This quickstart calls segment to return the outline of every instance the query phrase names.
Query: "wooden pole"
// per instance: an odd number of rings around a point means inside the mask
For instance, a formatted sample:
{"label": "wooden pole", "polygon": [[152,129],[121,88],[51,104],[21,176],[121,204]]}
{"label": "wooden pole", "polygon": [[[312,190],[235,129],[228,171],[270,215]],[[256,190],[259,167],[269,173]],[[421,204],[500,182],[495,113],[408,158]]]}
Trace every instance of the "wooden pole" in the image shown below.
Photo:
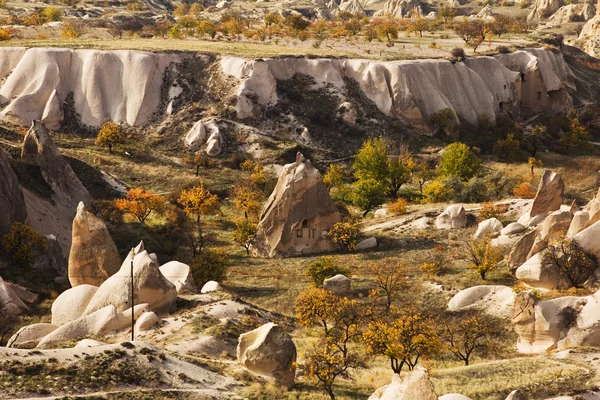
{"label": "wooden pole", "polygon": [[[133,259],[132,257],[131,266],[131,302],[132,306],[131,313],[131,341],[134,341],[134,329],[135,325],[134,310],[135,303],[134,302],[134,266]],[[132,255],[134,255],[134,249],[132,249]]]}

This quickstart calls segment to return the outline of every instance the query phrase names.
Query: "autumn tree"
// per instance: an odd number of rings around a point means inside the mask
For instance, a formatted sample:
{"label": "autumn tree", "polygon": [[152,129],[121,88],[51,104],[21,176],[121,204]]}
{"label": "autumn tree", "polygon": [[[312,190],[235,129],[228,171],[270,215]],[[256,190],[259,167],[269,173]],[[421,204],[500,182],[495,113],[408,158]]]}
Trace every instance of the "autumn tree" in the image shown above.
{"label": "autumn tree", "polygon": [[343,178],[344,180],[344,172],[342,167],[338,164],[334,164],[330,164],[327,173],[323,177],[323,181],[330,191],[335,188],[341,187],[344,183]]}
{"label": "autumn tree", "polygon": [[358,242],[358,238],[360,234],[360,225],[358,220],[354,219],[351,219],[337,223],[329,230],[328,235],[334,243],[340,246],[347,251],[352,251],[356,246]]}
{"label": "autumn tree", "polygon": [[246,250],[246,254],[249,255],[250,253],[250,248],[256,235],[257,229],[257,224],[247,218],[239,218],[235,223],[235,228],[232,233],[233,241],[239,244]]}
{"label": "autumn tree", "polygon": [[406,153],[399,156],[388,158],[388,171],[389,185],[388,194],[391,196],[396,196],[400,187],[411,180],[411,174],[416,165],[411,155]]}
{"label": "autumn tree", "polygon": [[372,277],[375,288],[375,295],[382,296],[385,298],[386,311],[390,311],[393,300],[397,298],[406,289],[406,269],[404,264],[390,258],[386,258],[368,265],[367,270]]}
{"label": "autumn tree", "polygon": [[144,225],[146,220],[150,215],[153,212],[160,214],[166,210],[166,202],[164,197],[153,193],[151,191],[140,188],[132,188],[127,193],[125,199],[116,199],[115,204],[116,208],[124,213],[129,214],[135,218]]}
{"label": "autumn tree", "polygon": [[363,216],[365,216],[369,211],[385,202],[386,187],[385,183],[372,178],[367,179],[360,179],[354,183],[351,196],[353,205],[363,210]]}
{"label": "autumn tree", "polygon": [[581,288],[588,279],[593,276],[598,267],[597,258],[593,253],[587,252],[574,240],[563,236],[552,240],[548,240],[542,243],[543,252],[542,259],[542,265],[548,269],[557,269],[572,287]]}
{"label": "autumn tree", "polygon": [[375,26],[375,30],[378,37],[387,39],[389,45],[391,44],[393,39],[398,39],[398,33],[399,29],[396,21],[392,19],[388,19],[381,21]]}
{"label": "autumn tree", "polygon": [[452,313],[442,322],[440,335],[445,344],[446,349],[457,358],[465,363],[465,365],[469,365],[472,356],[476,353],[483,355],[501,350],[501,339],[505,334],[503,327],[503,322],[489,316],[480,314],[476,312],[460,313]]}
{"label": "autumn tree", "polygon": [[477,48],[484,42],[488,34],[488,28],[486,23],[479,19],[469,20],[465,18],[461,21],[453,24],[452,28],[457,35],[470,47],[476,52]]}
{"label": "autumn tree", "polygon": [[447,23],[453,20],[458,14],[457,9],[449,5],[445,5],[438,7],[438,17],[444,21],[444,23]]}
{"label": "autumn tree", "polygon": [[107,146],[109,150],[109,153],[112,153],[112,149],[114,145],[118,144],[123,143],[124,139],[123,133],[120,127],[115,123],[111,121],[106,121],[108,122],[103,123],[95,141],[95,144],[102,147]]}
{"label": "autumn tree", "polygon": [[263,193],[255,186],[251,184],[242,184],[235,186],[231,193],[232,199],[232,208],[242,214],[244,219],[256,221],[259,219],[262,207]]}
{"label": "autumn tree", "polygon": [[33,230],[29,226],[19,222],[14,222],[11,226],[10,231],[0,239],[0,248],[9,255],[13,262],[21,266],[26,267],[40,254],[47,249],[47,243],[44,236]]}
{"label": "autumn tree", "polygon": [[469,268],[476,270],[479,274],[482,280],[485,280],[487,273],[496,269],[500,260],[500,256],[499,251],[492,246],[491,238],[487,237],[479,240],[471,239],[467,240],[466,248],[467,256],[469,263]]}
{"label": "autumn tree", "polygon": [[338,265],[336,257],[328,256],[323,256],[316,261],[310,264],[305,271],[305,275],[309,277],[315,287],[322,287],[325,279],[330,278],[338,274],[342,274],[347,276],[351,273],[349,269]]}
{"label": "autumn tree", "polygon": [[200,222],[201,216],[211,215],[219,212],[220,210],[218,197],[206,189],[201,183],[200,185],[187,189],[183,189],[177,201],[183,208],[187,214],[196,216],[197,222]]}
{"label": "autumn tree", "polygon": [[412,177],[413,181],[417,183],[419,187],[420,194],[423,194],[423,187],[428,181],[432,180],[435,176],[435,171],[431,168],[427,162],[423,161],[416,163],[412,171]]}
{"label": "autumn tree", "polygon": [[407,34],[415,33],[419,37],[423,37],[423,32],[431,29],[431,23],[429,19],[421,17],[417,17],[419,18],[411,19],[407,26],[406,31]]}
{"label": "autumn tree", "polygon": [[371,323],[363,334],[362,340],[371,355],[382,355],[389,358],[391,367],[394,373],[400,374],[405,365],[409,370],[413,369],[423,357],[429,357],[435,355],[439,351],[440,345],[433,327],[436,323],[417,312],[409,312],[392,319],[392,321],[380,320]]}
{"label": "autumn tree", "polygon": [[467,180],[479,173],[482,167],[481,161],[470,147],[465,144],[459,142],[455,142],[446,147],[440,160],[438,168],[439,174],[444,177],[455,176],[463,180]]}
{"label": "autumn tree", "polygon": [[494,17],[494,21],[490,24],[489,28],[491,32],[499,38],[504,34],[510,32],[514,26],[514,22],[512,18],[508,16],[500,14],[496,14]]}

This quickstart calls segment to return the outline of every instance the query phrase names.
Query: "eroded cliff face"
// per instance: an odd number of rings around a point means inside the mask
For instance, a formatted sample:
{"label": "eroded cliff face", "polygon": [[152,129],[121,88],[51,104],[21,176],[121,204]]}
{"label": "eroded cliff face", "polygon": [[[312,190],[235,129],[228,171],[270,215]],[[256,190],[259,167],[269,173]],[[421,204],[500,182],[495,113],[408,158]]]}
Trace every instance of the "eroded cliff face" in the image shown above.
{"label": "eroded cliff face", "polygon": [[76,50],[48,48],[1,48],[0,53],[0,77],[3,81],[0,91],[0,103],[5,106],[0,115],[1,119],[20,125],[30,125],[33,120],[41,120],[48,129],[58,129],[63,121],[64,115],[64,106],[68,96],[72,93],[74,110],[78,115],[82,124],[96,126],[109,119],[119,123],[124,122],[132,126],[138,126],[146,124],[161,102],[161,88],[165,69],[173,63],[181,61],[181,56],[164,53],[150,53],[125,50],[121,51]]}
{"label": "eroded cliff face", "polygon": [[529,49],[491,57],[470,58],[463,62],[452,63],[445,60],[425,60],[382,62],[365,60],[331,59],[301,59],[297,58],[246,60],[234,57],[222,57],[221,64],[224,73],[239,79],[236,108],[237,116],[242,119],[257,117],[265,106],[278,103],[277,82],[288,80],[298,74],[309,75],[316,82],[312,88],[326,87],[343,100],[347,97],[346,85],[349,79],[356,81],[364,94],[386,115],[395,117],[411,125],[423,126],[430,117],[444,109],[451,109],[461,122],[475,124],[482,118],[494,118],[506,110],[518,115],[519,106],[524,105],[538,111],[557,105],[565,106],[569,100],[568,89],[575,89],[573,74],[560,54],[547,50]]}
{"label": "eroded cliff face", "polygon": [[598,1],[598,5],[596,7],[596,16],[588,21],[584,26],[580,34],[580,39],[584,40],[583,45],[583,50],[589,54],[595,57],[600,57],[600,1]]}

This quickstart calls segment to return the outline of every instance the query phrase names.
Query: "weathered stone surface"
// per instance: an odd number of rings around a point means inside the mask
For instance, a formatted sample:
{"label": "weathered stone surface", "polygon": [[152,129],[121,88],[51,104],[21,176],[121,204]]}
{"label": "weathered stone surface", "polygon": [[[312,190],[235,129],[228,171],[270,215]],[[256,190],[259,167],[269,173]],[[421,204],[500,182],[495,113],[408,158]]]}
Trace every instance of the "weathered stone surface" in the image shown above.
{"label": "weathered stone surface", "polygon": [[290,388],[294,383],[296,366],[295,365],[297,353],[296,348],[289,334],[285,332],[281,326],[272,323],[268,323],[252,331],[243,334],[239,337],[237,351],[237,359],[247,369],[257,374],[274,378],[277,384]]}
{"label": "weathered stone surface", "polygon": [[447,394],[438,398],[438,400],[472,400],[472,399],[466,396],[459,394]]}
{"label": "weathered stone surface", "polygon": [[450,206],[442,213],[436,218],[436,227],[440,229],[463,228],[467,225],[467,215],[466,211],[462,205],[455,204]]}
{"label": "weathered stone surface", "polygon": [[341,274],[339,274],[324,280],[323,284],[323,288],[332,292],[339,296],[346,296],[350,294],[352,290],[352,286],[351,279]]}
{"label": "weathered stone surface", "polygon": [[584,43],[584,50],[592,56],[596,57],[600,57],[600,4],[597,7],[598,14],[587,22],[583,27],[580,33],[579,37]]}
{"label": "weathered stone surface", "polygon": [[514,222],[509,224],[500,231],[501,235],[506,236],[510,236],[512,235],[521,233],[527,229],[526,227],[521,224],[517,222]]}
{"label": "weathered stone surface", "polygon": [[528,257],[530,257],[537,253],[543,249],[544,242],[552,239],[557,238],[566,233],[571,223],[573,216],[570,211],[564,211],[559,210],[552,212],[547,216],[542,224],[538,226],[537,231],[536,239],[529,253]]}
{"label": "weathered stone surface", "polygon": [[69,258],[68,270],[69,280],[73,287],[84,284],[99,286],[109,277],[117,272],[121,262],[117,248],[104,222],[99,218],[85,210],[84,202],[80,202],[77,208],[77,214],[73,220],[72,231],[72,243]]}
{"label": "weathered stone surface", "polygon": [[537,233],[534,229],[522,235],[515,243],[511,249],[508,258],[508,265],[510,270],[514,271],[525,262],[530,251],[534,243],[537,236]]}
{"label": "weathered stone surface", "polygon": [[40,121],[35,120],[25,136],[22,151],[22,159],[37,164],[40,168],[41,174],[46,182],[61,201],[75,208],[79,202],[90,203],[92,198],[73,171],[71,167],[64,158],[51,138],[47,129]]}
{"label": "weathered stone surface", "polygon": [[413,371],[408,373],[403,381],[397,374],[393,374],[391,383],[378,389],[370,396],[368,400],[437,400],[438,398],[435,392],[433,384],[430,379],[428,372],[423,367],[416,367]]}
{"label": "weathered stone surface", "polygon": [[19,285],[9,282],[5,281],[4,283],[9,286],[12,290],[24,303],[29,304],[36,304],[39,300],[39,295]]}
{"label": "weathered stone surface", "polygon": [[158,324],[159,320],[158,316],[154,312],[150,311],[149,312],[145,312],[140,315],[135,324],[135,331],[146,331],[152,328],[157,324]]}
{"label": "weathered stone surface", "polygon": [[586,251],[594,254],[598,257],[600,257],[600,221],[597,222],[581,231],[572,237],[572,240],[576,241],[582,248],[582,249]]}
{"label": "weathered stone surface", "polygon": [[8,318],[13,318],[25,312],[29,311],[29,309],[25,304],[16,294],[8,284],[0,277],[0,313]]}
{"label": "weathered stone surface", "polygon": [[561,0],[535,0],[533,7],[527,18],[529,22],[530,21],[536,23],[543,19],[547,19],[553,14],[558,11],[561,6]]}
{"label": "weathered stone surface", "polygon": [[539,252],[530,258],[524,263],[518,267],[515,274],[516,278],[528,285],[535,288],[548,289],[568,288],[568,284],[564,280],[559,270],[555,265],[543,263],[543,252]]}
{"label": "weathered stone surface", "polygon": [[527,396],[524,394],[519,390],[515,390],[511,392],[505,400],[528,400]]}
{"label": "weathered stone surface", "polygon": [[355,250],[365,250],[372,249],[377,247],[377,240],[375,237],[371,237],[361,241],[355,246]]}
{"label": "weathered stone surface", "polygon": [[490,315],[503,318],[511,318],[515,295],[514,291],[510,288],[505,286],[483,285],[479,285],[461,291],[454,296],[448,304],[448,309],[451,311],[476,310],[480,310]]}
{"label": "weathered stone surface", "polygon": [[38,323],[22,327],[7,341],[7,347],[20,348],[27,348],[25,349],[35,348],[43,337],[49,334],[58,328],[56,325],[44,323]]}
{"label": "weathered stone surface", "polygon": [[339,5],[338,12],[341,11],[345,11],[350,13],[354,15],[362,16],[366,16],[365,11],[362,6],[359,0],[343,0]]}
{"label": "weathered stone surface", "polygon": [[356,124],[357,114],[356,108],[351,103],[346,101],[340,104],[337,109],[336,112],[337,117],[341,119],[344,123],[346,125],[353,128]]}
{"label": "weathered stone surface", "polygon": [[577,211],[573,216],[573,218],[570,224],[566,234],[567,237],[572,237],[584,229],[587,225],[590,220],[590,213],[587,211]]}
{"label": "weathered stone surface", "polygon": [[75,345],[75,348],[91,348],[106,345],[106,343],[99,341],[91,339],[84,339],[80,341]]}
{"label": "weathered stone surface", "polygon": [[207,145],[206,150],[207,155],[214,157],[218,155],[222,152],[223,148],[223,138],[221,133],[218,127],[209,137],[207,141]]}
{"label": "weathered stone surface", "polygon": [[9,232],[12,224],[16,222],[24,223],[27,217],[25,202],[23,193],[18,181],[17,177],[10,164],[10,155],[0,147],[0,237]]}
{"label": "weathered stone surface", "polygon": [[382,16],[389,15],[393,17],[398,18],[417,17],[422,16],[423,12],[420,1],[418,0],[387,0],[383,7],[380,11],[376,12],[374,16]]}
{"label": "weathered stone surface", "polygon": [[222,291],[222,289],[219,283],[215,281],[207,281],[203,286],[200,293],[204,294],[217,291]]}
{"label": "weathered stone surface", "polygon": [[90,301],[97,291],[98,287],[91,285],[83,284],[67,290],[60,294],[52,304],[52,324],[60,326],[77,319],[81,317]]}
{"label": "weathered stone surface", "polygon": [[565,186],[561,176],[557,173],[549,170],[545,170],[538,187],[537,193],[530,212],[530,218],[533,218],[539,215],[544,215],[553,211],[559,210],[564,200],[564,192]]}
{"label": "weathered stone surface", "polygon": [[266,203],[259,222],[253,251],[260,256],[269,257],[280,257],[322,252],[334,250],[335,246],[324,233],[332,228],[334,224],[340,221],[340,215],[318,170],[314,168],[309,160],[305,160],[302,154],[298,153],[295,163],[289,164],[284,167],[274,190]]}
{"label": "weathered stone surface", "polygon": [[473,237],[476,239],[482,239],[489,236],[493,236],[502,231],[503,225],[498,219],[494,218],[490,218],[479,223],[477,230]]}
{"label": "weathered stone surface", "polygon": [[150,310],[160,314],[169,312],[174,308],[177,295],[175,286],[164,277],[155,263],[149,256],[147,251],[143,250],[136,254],[133,249],[124,261],[120,270],[104,282],[93,297],[85,310],[84,316],[111,305],[115,306],[117,311],[122,311],[131,307],[131,263],[133,259],[135,304],[147,303]]}
{"label": "weathered stone surface", "polygon": [[190,150],[194,151],[201,147],[201,145],[205,143],[207,139],[207,134],[206,129],[202,120],[198,120],[187,133],[184,140],[186,147]]}
{"label": "weathered stone surface", "polygon": [[160,270],[163,275],[167,279],[177,287],[179,286],[178,293],[184,291],[191,292],[195,292],[196,288],[192,274],[189,265],[176,261],[171,261],[161,266]]}

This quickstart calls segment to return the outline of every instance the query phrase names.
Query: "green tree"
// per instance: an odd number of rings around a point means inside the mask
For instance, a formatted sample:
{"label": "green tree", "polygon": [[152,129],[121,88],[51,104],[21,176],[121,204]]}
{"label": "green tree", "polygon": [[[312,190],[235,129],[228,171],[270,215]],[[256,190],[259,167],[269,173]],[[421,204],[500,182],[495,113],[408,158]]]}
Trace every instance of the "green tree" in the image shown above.
{"label": "green tree", "polygon": [[305,270],[305,274],[310,278],[315,287],[321,287],[325,279],[332,277],[338,274],[342,274],[348,276],[350,273],[350,269],[337,265],[335,257],[328,256],[318,258],[320,259],[310,264],[308,268]]}
{"label": "green tree", "polygon": [[409,154],[404,154],[397,157],[390,157],[388,160],[389,184],[388,194],[391,196],[396,196],[398,191],[402,185],[410,181],[412,172],[415,167],[415,162]]}
{"label": "green tree", "polygon": [[385,196],[387,188],[387,185],[378,180],[371,178],[366,179],[360,179],[353,184],[352,199],[352,203],[364,211],[363,215],[366,215],[369,211],[385,202]]}
{"label": "green tree", "polygon": [[377,138],[371,138],[366,140],[357,154],[353,165],[355,177],[360,180],[373,179],[387,183],[389,174],[388,149],[386,144],[383,138],[379,137]]}
{"label": "green tree", "polygon": [[569,129],[560,139],[561,143],[564,144],[567,153],[585,153],[593,149],[593,145],[590,143],[591,139],[591,135],[586,127],[582,125],[577,117],[570,118]]}
{"label": "green tree", "polygon": [[466,145],[459,142],[455,142],[446,147],[439,163],[438,171],[441,177],[448,177],[455,176],[463,180],[468,180],[480,172],[482,165],[481,161],[473,151]]}
{"label": "green tree", "polygon": [[247,255],[250,254],[249,250],[251,246],[257,231],[257,224],[253,222],[246,218],[240,218],[236,223],[236,227],[232,233],[233,240],[240,245],[245,248]]}
{"label": "green tree", "polygon": [[190,265],[191,272],[195,283],[201,287],[207,282],[212,280],[221,282],[226,278],[227,274],[228,257],[226,252],[220,249],[207,248],[199,255],[195,257]]}
{"label": "green tree", "polygon": [[44,236],[33,230],[28,226],[18,222],[16,222],[11,225],[10,231],[1,238],[0,243],[0,247],[7,253],[8,253],[13,261],[21,266],[26,267],[34,260],[34,258],[47,249],[47,243]]}

